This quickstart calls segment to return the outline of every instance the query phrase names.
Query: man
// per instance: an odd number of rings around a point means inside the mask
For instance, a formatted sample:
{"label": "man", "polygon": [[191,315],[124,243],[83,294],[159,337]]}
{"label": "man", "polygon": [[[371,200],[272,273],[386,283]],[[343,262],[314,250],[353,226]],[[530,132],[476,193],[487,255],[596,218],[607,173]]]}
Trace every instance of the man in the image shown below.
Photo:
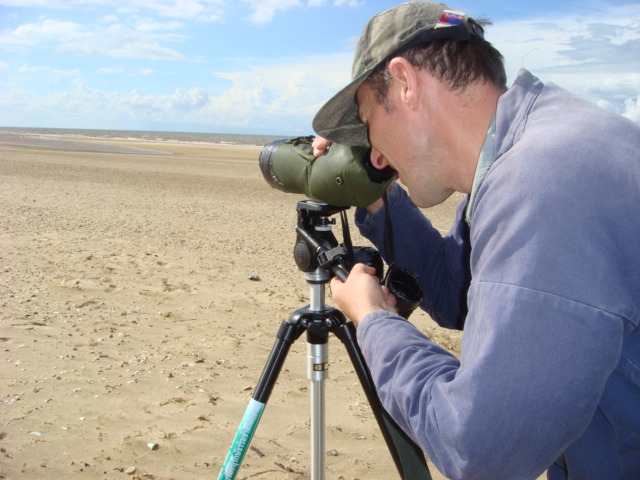
{"label": "man", "polygon": [[[501,55],[484,39],[482,27],[471,18],[444,5],[419,1],[400,5],[369,20],[356,49],[352,83],[331,99],[315,116],[316,148],[320,155],[330,142],[372,145],[371,162],[380,169],[390,164],[410,194],[396,184],[390,192],[388,207],[380,203],[356,211],[357,226],[384,253],[384,208],[389,209],[393,222],[397,263],[419,274],[426,294],[422,306],[442,327],[465,328],[460,361],[395,313],[395,300],[365,265],[355,265],[346,282],[331,280],[333,300],[358,326],[358,339],[384,405],[401,427],[419,444],[438,469],[448,478],[483,479],[534,479],[546,470],[551,479],[640,479],[640,139],[640,128],[631,122],[580,99],[554,85],[544,85],[527,71],[521,71],[511,88],[506,89]],[[415,206],[430,207],[447,199],[454,191],[469,194],[459,207],[451,232],[443,238]]]}

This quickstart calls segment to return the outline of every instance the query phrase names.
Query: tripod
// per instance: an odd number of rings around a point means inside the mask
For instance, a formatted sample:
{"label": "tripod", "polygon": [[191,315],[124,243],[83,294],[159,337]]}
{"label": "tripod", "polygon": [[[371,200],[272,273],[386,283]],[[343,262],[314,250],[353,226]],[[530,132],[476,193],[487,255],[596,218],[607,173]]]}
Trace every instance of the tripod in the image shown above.
{"label": "tripod", "polygon": [[330,226],[336,222],[328,217],[344,210],[348,207],[337,207],[309,200],[298,203],[298,224],[296,228],[298,236],[294,254],[297,265],[305,274],[306,280],[310,287],[310,304],[295,311],[287,321],[283,321],[276,336],[276,340],[220,472],[218,480],[231,480],[235,478],[291,346],[303,333],[307,333],[307,375],[310,381],[311,409],[311,480],[325,480],[325,440],[324,436],[325,414],[325,381],[328,376],[328,338],[330,332],[340,339],[345,347],[400,475],[401,479],[432,480],[422,451],[406,436],[383,408],[377,395],[372,378],[356,340],[356,328],[352,322],[348,322],[339,310],[325,305],[325,284],[335,275],[344,280],[348,274],[348,263],[353,261],[353,250],[350,246],[346,217],[343,216],[343,232],[348,245],[338,245]]}

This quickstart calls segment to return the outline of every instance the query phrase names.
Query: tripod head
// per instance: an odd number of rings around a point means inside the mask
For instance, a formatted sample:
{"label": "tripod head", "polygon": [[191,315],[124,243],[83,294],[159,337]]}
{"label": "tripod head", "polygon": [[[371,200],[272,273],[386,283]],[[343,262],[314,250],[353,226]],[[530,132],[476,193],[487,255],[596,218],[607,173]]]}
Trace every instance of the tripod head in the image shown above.
{"label": "tripod head", "polygon": [[350,252],[345,244],[339,244],[330,227],[337,222],[330,216],[346,211],[348,207],[339,207],[312,200],[299,201],[297,207],[298,216],[296,244],[294,248],[294,258],[298,267],[304,272],[310,273],[316,271],[319,267],[331,271],[345,281],[348,275],[348,269],[346,262]]}
{"label": "tripod head", "polygon": [[[313,200],[298,201],[298,224],[296,228],[297,238],[294,255],[297,266],[309,275],[313,272],[331,272],[345,282],[354,263],[364,263],[375,268],[377,276],[396,298],[398,313],[406,319],[422,300],[422,286],[419,278],[411,272],[392,263],[383,279],[384,264],[378,251],[370,247],[352,247],[345,211],[350,207],[335,206]],[[337,222],[330,216],[341,213],[344,243],[339,244],[330,228]],[[327,275],[321,275],[318,281],[326,282],[331,278]],[[388,219],[387,232],[391,233],[390,221]]]}
{"label": "tripod head", "polygon": [[[294,256],[297,266],[304,272],[309,273],[321,270],[327,271],[339,277],[342,281],[346,281],[349,272],[355,263],[365,263],[375,268],[377,276],[382,279],[383,265],[382,259],[378,251],[370,247],[353,247],[351,243],[346,212],[349,207],[336,206],[313,200],[299,201],[297,207],[298,216],[296,244],[294,250]],[[332,231],[332,226],[336,224],[335,218],[330,218],[339,212],[341,216],[343,235],[343,243],[339,243]]]}

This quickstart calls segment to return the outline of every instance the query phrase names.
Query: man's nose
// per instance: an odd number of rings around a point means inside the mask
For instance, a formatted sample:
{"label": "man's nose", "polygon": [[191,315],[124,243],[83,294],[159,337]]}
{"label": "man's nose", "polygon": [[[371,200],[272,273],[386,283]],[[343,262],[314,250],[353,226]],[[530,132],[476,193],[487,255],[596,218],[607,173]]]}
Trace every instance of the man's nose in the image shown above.
{"label": "man's nose", "polygon": [[371,162],[374,167],[378,169],[382,169],[389,165],[389,164],[385,156],[381,152],[376,149],[372,147],[370,157]]}

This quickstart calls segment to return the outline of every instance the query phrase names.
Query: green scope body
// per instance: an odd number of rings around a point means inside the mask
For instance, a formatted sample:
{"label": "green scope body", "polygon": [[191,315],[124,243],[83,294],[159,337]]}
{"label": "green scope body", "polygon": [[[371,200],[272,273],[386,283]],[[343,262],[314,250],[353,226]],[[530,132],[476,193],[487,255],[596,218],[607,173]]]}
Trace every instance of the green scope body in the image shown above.
{"label": "green scope body", "polygon": [[284,192],[302,194],[310,198],[336,206],[345,206],[366,207],[382,197],[385,190],[395,178],[395,172],[389,168],[382,170],[375,169],[370,162],[370,147],[353,147],[336,144],[332,144],[327,153],[318,158],[313,155],[312,136],[305,136],[273,141],[265,146],[259,156],[259,165],[265,180],[273,187]]}

